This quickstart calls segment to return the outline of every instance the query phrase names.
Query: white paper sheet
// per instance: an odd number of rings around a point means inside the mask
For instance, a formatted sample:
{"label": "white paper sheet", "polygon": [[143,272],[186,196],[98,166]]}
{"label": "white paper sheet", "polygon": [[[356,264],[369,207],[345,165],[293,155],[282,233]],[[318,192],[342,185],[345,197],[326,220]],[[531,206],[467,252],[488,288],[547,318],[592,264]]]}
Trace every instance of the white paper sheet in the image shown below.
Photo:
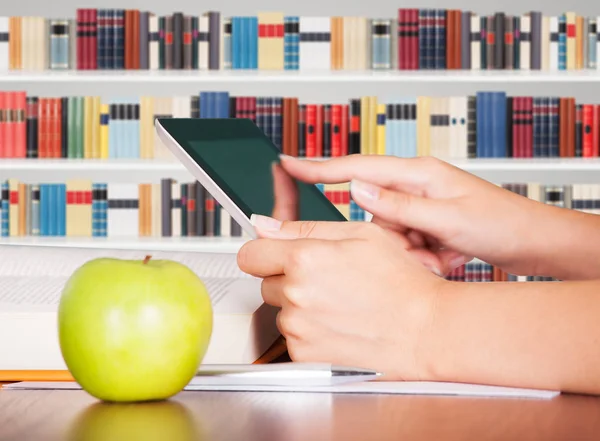
{"label": "white paper sheet", "polygon": [[[364,394],[390,394],[413,395],[439,395],[510,398],[551,399],[559,395],[559,391],[554,391],[514,388],[467,384],[435,382],[397,382],[379,381],[350,383],[337,386],[318,387],[304,386],[272,386],[212,384],[208,385],[200,384],[197,378],[193,384],[188,385],[184,390],[189,391],[226,391],[249,392],[290,392],[313,393]],[[32,390],[81,389],[77,383],[71,382],[21,382],[2,386],[7,390]]]}

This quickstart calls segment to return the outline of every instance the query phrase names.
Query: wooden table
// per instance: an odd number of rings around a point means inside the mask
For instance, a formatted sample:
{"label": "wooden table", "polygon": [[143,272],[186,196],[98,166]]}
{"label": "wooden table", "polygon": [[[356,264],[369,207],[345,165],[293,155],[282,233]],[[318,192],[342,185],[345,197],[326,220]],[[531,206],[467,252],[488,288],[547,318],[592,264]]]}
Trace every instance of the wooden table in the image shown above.
{"label": "wooden table", "polygon": [[18,391],[0,390],[0,440],[49,441],[57,440],[82,441],[155,441],[205,440],[258,441],[376,440],[413,441],[459,440],[464,441],[508,440],[512,441],[539,440],[600,440],[600,398],[564,395],[551,401],[449,397],[332,395],[323,394],[183,392],[167,402],[132,405],[113,405],[99,403],[83,391]]}

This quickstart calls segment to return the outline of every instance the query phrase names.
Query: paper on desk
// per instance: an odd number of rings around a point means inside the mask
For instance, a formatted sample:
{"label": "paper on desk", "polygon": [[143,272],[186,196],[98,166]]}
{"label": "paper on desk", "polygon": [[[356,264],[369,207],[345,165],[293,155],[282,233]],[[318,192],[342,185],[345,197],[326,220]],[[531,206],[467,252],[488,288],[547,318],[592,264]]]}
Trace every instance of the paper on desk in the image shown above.
{"label": "paper on desk", "polygon": [[[202,384],[201,379],[196,378],[183,390],[190,391],[228,391],[261,392],[292,392],[315,393],[364,394],[392,394],[415,395],[443,395],[489,397],[499,397],[545,399],[555,398],[561,392],[553,391],[502,387],[455,383],[431,382],[399,382],[377,381],[350,383],[334,386],[273,386],[251,385],[211,384]],[[70,389],[82,389],[76,382],[21,382],[6,385],[2,388],[11,390]]]}

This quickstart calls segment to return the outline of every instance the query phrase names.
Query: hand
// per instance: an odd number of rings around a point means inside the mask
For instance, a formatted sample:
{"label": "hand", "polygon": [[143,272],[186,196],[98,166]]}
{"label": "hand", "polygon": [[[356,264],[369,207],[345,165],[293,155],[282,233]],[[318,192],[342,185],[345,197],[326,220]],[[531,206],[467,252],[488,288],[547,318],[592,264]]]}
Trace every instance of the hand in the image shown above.
{"label": "hand", "polygon": [[334,363],[375,369],[384,373],[386,379],[418,380],[426,375],[424,371],[428,334],[438,293],[447,281],[431,273],[405,249],[409,244],[402,236],[371,223],[349,222],[279,222],[273,219],[254,215],[253,219],[259,239],[248,242],[239,250],[238,263],[241,270],[256,277],[263,278],[262,295],[266,303],[281,308],[277,320],[278,329],[286,339],[290,356],[294,361]]}
{"label": "hand", "polygon": [[[272,213],[272,218],[281,221],[294,221],[299,220],[298,209],[299,211],[298,189],[295,180],[284,170],[280,164],[273,163],[272,168],[274,190],[274,205]],[[422,243],[405,241],[408,252],[409,251],[431,271],[440,276],[446,274],[454,268],[448,266],[457,259],[465,259],[457,253],[450,250],[438,250],[434,252],[424,247]],[[390,230],[398,230],[395,226]]]}
{"label": "hand", "polygon": [[447,271],[466,263],[474,256],[514,274],[537,274],[539,257],[535,255],[541,245],[535,241],[546,240],[535,236],[534,229],[547,219],[547,206],[508,191],[437,159],[430,157],[407,159],[384,156],[352,155],[325,161],[302,161],[282,156],[281,167],[291,176],[307,183],[336,183],[352,181],[351,186],[352,197],[362,208],[373,214],[373,222],[383,227],[405,234],[415,248],[427,249],[436,254]]}

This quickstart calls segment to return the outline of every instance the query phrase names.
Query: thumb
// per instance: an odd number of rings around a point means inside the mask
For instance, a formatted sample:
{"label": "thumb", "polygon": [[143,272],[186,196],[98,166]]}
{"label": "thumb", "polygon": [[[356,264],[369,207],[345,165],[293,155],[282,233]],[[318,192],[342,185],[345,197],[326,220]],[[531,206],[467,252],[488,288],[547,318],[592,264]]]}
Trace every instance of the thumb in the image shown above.
{"label": "thumb", "polygon": [[441,201],[422,197],[407,193],[388,189],[354,179],[351,183],[351,194],[356,203],[374,216],[387,222],[423,232],[438,238],[442,235],[445,223],[444,205]]}

